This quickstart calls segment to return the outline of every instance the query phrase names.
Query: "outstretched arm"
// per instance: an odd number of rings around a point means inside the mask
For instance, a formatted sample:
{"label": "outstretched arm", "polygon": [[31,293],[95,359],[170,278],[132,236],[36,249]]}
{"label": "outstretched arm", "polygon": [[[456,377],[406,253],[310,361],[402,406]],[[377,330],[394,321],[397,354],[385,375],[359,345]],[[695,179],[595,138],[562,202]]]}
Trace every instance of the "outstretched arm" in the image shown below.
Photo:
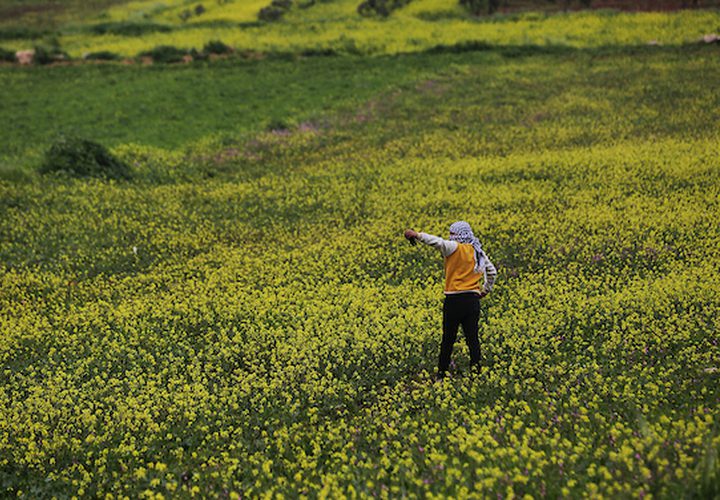
{"label": "outstretched arm", "polygon": [[410,240],[416,240],[438,249],[445,258],[450,255],[458,248],[458,243],[453,241],[447,240],[436,236],[421,232],[417,232],[411,229],[409,229],[404,232],[406,238]]}

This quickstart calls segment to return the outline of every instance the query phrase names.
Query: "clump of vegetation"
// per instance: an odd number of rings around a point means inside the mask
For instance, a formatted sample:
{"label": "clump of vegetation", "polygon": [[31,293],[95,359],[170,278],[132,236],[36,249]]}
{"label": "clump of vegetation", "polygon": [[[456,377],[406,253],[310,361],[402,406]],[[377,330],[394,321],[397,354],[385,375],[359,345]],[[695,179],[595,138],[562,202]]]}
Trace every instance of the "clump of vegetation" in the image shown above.
{"label": "clump of vegetation", "polygon": [[501,4],[501,0],[459,0],[460,5],[473,15],[491,14],[497,11]]}
{"label": "clump of vegetation", "polygon": [[472,52],[492,50],[495,48],[493,45],[483,41],[469,41],[465,42],[461,42],[451,45],[439,44],[427,51],[429,53],[455,53]]}
{"label": "clump of vegetation", "polygon": [[173,63],[182,62],[185,56],[189,53],[187,50],[168,45],[160,45],[148,51],[140,52],[139,57],[152,57],[153,62],[162,63]]}
{"label": "clump of vegetation", "polygon": [[312,49],[307,49],[301,52],[301,55],[307,57],[314,57],[319,56],[324,57],[335,56],[339,52],[331,48],[310,48]]}
{"label": "clump of vegetation", "polygon": [[292,6],[292,0],[272,0],[271,4],[261,9],[258,15],[258,19],[262,21],[269,22],[276,21],[282,18],[287,11],[289,11]]}
{"label": "clump of vegetation", "polygon": [[99,35],[110,34],[129,37],[140,36],[151,33],[162,32],[168,32],[173,29],[168,26],[160,24],[150,23],[124,22],[107,22],[94,25],[89,28],[91,32]]}
{"label": "clump of vegetation", "polygon": [[408,4],[412,0],[366,0],[358,6],[357,10],[360,15],[368,17],[373,16],[378,16],[385,17],[389,16],[392,11]]}
{"label": "clump of vegetation", "polygon": [[85,60],[100,60],[107,61],[120,60],[121,56],[115,53],[108,51],[101,51],[97,52],[87,53],[84,57]]}
{"label": "clump of vegetation", "polygon": [[213,40],[205,44],[202,51],[205,54],[219,54],[219,55],[231,53],[233,49],[221,41],[217,40]]}
{"label": "clump of vegetation", "polygon": [[275,131],[286,131],[290,129],[292,125],[288,121],[278,118],[273,118],[267,122],[265,129],[270,132]]}
{"label": "clump of vegetation", "polygon": [[96,177],[110,179],[130,179],[132,175],[130,167],[112,155],[106,147],[92,141],[76,137],[63,137],[51,145],[45,154],[44,159],[38,170],[42,174],[64,173],[76,177]]}
{"label": "clump of vegetation", "polygon": [[34,46],[34,53],[33,60],[36,64],[43,65],[51,64],[52,63],[70,60],[69,56],[66,52],[62,51],[58,45],[44,46]]}
{"label": "clump of vegetation", "polygon": [[16,60],[16,56],[14,51],[8,50],[1,47],[0,48],[0,61],[11,62],[15,62]]}
{"label": "clump of vegetation", "polygon": [[198,4],[192,9],[185,9],[182,13],[178,14],[181,21],[185,22],[194,16],[200,16],[206,12],[206,8],[202,4]]}

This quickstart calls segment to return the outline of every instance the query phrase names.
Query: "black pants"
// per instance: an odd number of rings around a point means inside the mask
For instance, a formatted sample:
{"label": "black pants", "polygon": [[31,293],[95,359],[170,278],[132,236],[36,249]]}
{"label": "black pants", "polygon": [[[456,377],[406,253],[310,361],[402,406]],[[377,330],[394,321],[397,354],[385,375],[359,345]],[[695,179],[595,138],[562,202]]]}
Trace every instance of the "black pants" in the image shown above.
{"label": "black pants", "polygon": [[438,371],[439,376],[443,376],[448,369],[453,348],[457,335],[458,328],[461,324],[470,353],[471,366],[477,365],[480,360],[480,350],[478,334],[478,327],[480,307],[480,296],[475,293],[462,293],[460,294],[446,295],[443,307],[443,332]]}

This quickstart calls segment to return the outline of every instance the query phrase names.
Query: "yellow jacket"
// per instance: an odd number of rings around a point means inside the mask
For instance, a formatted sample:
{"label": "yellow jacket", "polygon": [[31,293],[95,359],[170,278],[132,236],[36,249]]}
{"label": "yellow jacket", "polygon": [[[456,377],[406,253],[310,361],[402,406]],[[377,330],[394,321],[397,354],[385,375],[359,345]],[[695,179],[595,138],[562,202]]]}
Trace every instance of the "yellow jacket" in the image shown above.
{"label": "yellow jacket", "polygon": [[[460,243],[421,232],[418,236],[418,241],[438,249],[444,257],[444,263],[446,279],[444,293],[448,295],[460,293],[474,292],[479,294],[483,291],[490,292],[497,276],[496,269],[483,250],[480,256],[480,266],[482,273],[475,273],[475,254],[473,246],[467,243]],[[481,276],[483,277],[483,285],[479,285]]]}

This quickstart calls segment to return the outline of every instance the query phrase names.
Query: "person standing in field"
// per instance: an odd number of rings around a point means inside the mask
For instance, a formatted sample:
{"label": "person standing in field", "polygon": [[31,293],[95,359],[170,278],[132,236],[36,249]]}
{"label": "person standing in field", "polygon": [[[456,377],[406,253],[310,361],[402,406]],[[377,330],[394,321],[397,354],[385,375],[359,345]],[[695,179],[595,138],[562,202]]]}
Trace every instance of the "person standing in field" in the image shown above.
{"label": "person standing in field", "polygon": [[[443,333],[438,366],[438,378],[443,378],[448,369],[459,326],[462,325],[464,335],[470,352],[471,366],[476,367],[480,360],[480,348],[478,334],[478,327],[480,307],[480,299],[490,293],[497,275],[496,269],[482,249],[480,242],[475,236],[468,222],[458,221],[451,225],[449,231],[449,240],[436,236],[410,229],[405,231],[405,237],[412,242],[416,240],[438,249],[444,258],[445,276],[443,315]],[[479,284],[483,276],[483,285]]]}

